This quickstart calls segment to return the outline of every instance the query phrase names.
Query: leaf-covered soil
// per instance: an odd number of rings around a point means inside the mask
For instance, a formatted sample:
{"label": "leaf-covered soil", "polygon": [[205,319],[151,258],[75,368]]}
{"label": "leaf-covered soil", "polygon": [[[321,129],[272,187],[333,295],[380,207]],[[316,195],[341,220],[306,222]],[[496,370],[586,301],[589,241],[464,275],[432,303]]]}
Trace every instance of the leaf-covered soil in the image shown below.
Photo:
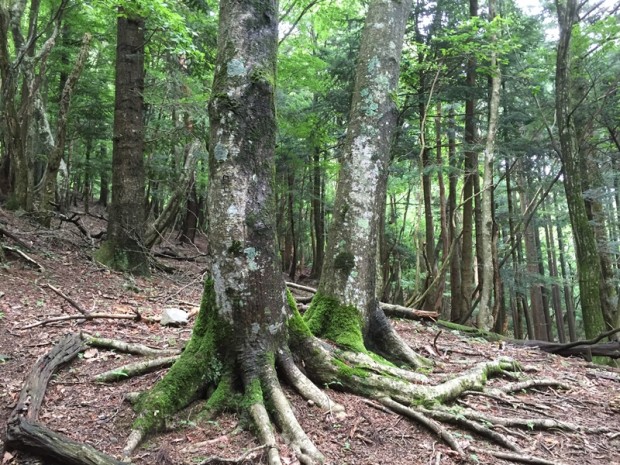
{"label": "leaf-covered soil", "polygon": [[[8,267],[0,267],[0,437],[5,438],[6,420],[18,398],[25,376],[38,358],[48,352],[63,334],[82,331],[101,336],[163,348],[181,348],[190,335],[191,327],[165,327],[146,319],[159,317],[163,308],[176,307],[192,312],[200,301],[205,261],[206,240],[199,236],[196,246],[180,246],[172,235],[158,251],[172,251],[181,256],[198,257],[191,261],[156,259],[175,269],[172,274],[156,271],[149,278],[134,278],[102,268],[91,260],[92,243],[69,222],[48,231],[28,220],[0,210],[0,225],[30,247],[22,250],[43,268],[7,251]],[[493,344],[441,329],[432,322],[394,321],[399,333],[418,351],[427,356],[434,345],[442,356],[434,358],[436,365],[429,377],[437,384],[479,362],[507,355],[520,362],[527,377],[551,378],[567,385],[571,389],[537,388],[503,400],[468,394],[456,402],[482,412],[505,417],[552,418],[592,428],[607,427],[612,431],[597,434],[498,428],[528,453],[558,464],[620,464],[620,415],[616,404],[620,399],[620,371],[574,359],[563,358],[531,349]],[[365,399],[337,391],[338,386],[328,386],[329,396],[346,407],[347,416],[341,419],[306,403],[288,388],[286,392],[303,427],[326,457],[326,463],[335,465],[406,464],[459,464],[459,457],[427,430]],[[50,428],[91,445],[111,455],[119,457],[135,414],[124,398],[127,393],[146,390],[164,375],[165,370],[115,383],[96,384],[92,376],[138,359],[140,357],[99,349],[90,349],[57,373],[49,384],[39,420]],[[199,464],[213,457],[236,458],[259,445],[244,419],[229,413],[202,424],[196,424],[193,414],[202,407],[199,402],[179,414],[169,430],[150,439],[135,453],[133,464]],[[51,317],[80,314],[69,302],[48,288],[49,283],[90,312],[133,315],[136,310],[146,318],[141,321],[108,319],[86,321],[72,320],[29,328],[24,327]],[[463,447],[497,448],[469,432],[450,428]],[[0,464],[44,463],[17,451],[5,452]],[[85,215],[81,220],[92,235],[105,229],[104,221]],[[513,463],[470,451],[471,462],[492,464]],[[281,438],[281,455],[285,464],[299,463]],[[259,452],[243,463],[266,463]],[[499,386],[509,380],[500,378],[489,380],[489,386]],[[20,247],[11,238],[0,238],[5,245]]]}

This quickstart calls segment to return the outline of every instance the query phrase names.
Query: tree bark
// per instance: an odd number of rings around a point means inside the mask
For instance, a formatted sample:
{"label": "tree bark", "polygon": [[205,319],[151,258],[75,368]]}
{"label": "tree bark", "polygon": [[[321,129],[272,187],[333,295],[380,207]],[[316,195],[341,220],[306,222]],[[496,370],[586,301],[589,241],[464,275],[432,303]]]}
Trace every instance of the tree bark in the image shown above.
{"label": "tree bark", "polygon": [[594,233],[588,219],[583,194],[583,183],[574,118],[575,104],[572,94],[571,75],[574,64],[570,53],[571,39],[573,28],[579,21],[579,11],[580,5],[577,0],[556,1],[556,6],[559,25],[559,38],[557,48],[555,83],[556,91],[555,107],[560,145],[560,152],[564,173],[564,185],[575,246],[582,312],[586,337],[591,338],[602,332],[605,328],[600,291],[601,279],[601,266]]}
{"label": "tree bark", "polygon": [[144,58],[145,30],[144,19],[136,16],[128,15],[118,17],[117,42],[113,152],[112,201],[107,231],[108,237],[96,254],[97,260],[115,269],[139,275],[148,274],[149,270],[147,252],[143,242],[145,230],[144,203],[145,176],[143,155],[144,149],[144,124],[143,120],[144,104]]}
{"label": "tree bark", "polygon": [[[477,320],[477,326],[482,329],[489,330],[493,327],[494,321],[491,300],[492,293],[495,281],[494,276],[493,236],[494,224],[492,198],[493,200],[493,172],[495,145],[499,115],[500,91],[501,80],[500,69],[497,59],[497,53],[493,51],[490,58],[490,67],[491,71],[490,84],[489,117],[483,165],[482,206],[482,212],[481,249],[480,253],[482,261],[481,292]],[[489,0],[489,21],[493,20],[495,16],[495,0]],[[495,41],[494,36],[490,40]],[[496,295],[496,299],[500,297]]]}
{"label": "tree bark", "polygon": [[305,316],[308,325],[315,335],[327,337],[342,346],[361,351],[367,347],[412,365],[420,365],[423,361],[398,338],[380,307],[376,293],[378,232],[381,215],[380,209],[384,208],[391,143],[397,120],[397,111],[391,96],[398,84],[400,58],[406,22],[411,6],[411,1],[375,0],[370,4],[361,41],[352,106],[336,194],[333,223],[330,228],[326,257],[318,292]]}
{"label": "tree bark", "polygon": [[[462,320],[471,314],[473,293],[475,288],[474,259],[475,254],[474,239],[474,204],[475,186],[478,175],[478,156],[475,145],[477,141],[477,127],[475,110],[476,100],[474,96],[476,85],[476,70],[477,62],[473,55],[467,60],[466,69],[466,85],[468,94],[465,103],[465,136],[464,140],[465,148],[463,206],[461,262],[461,271],[460,308],[459,312],[461,324],[466,322]],[[469,17],[473,18],[478,16],[478,0],[469,0]]]}

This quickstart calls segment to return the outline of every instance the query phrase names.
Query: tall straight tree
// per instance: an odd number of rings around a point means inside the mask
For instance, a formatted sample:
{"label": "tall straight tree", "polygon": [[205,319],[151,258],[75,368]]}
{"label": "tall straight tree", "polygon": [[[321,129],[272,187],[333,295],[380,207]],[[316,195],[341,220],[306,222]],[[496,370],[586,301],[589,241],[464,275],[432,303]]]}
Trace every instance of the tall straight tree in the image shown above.
{"label": "tall straight tree", "polygon": [[[488,331],[493,327],[494,321],[491,302],[492,290],[494,286],[493,233],[493,172],[495,144],[499,114],[500,92],[501,81],[500,68],[498,64],[497,53],[494,49],[491,53],[489,66],[491,71],[488,125],[485,151],[484,149],[482,203],[482,220],[481,243],[482,247],[480,253],[482,260],[482,267],[481,290],[479,308],[477,316],[477,326]],[[489,20],[494,21],[496,5],[495,0],[489,0]],[[496,41],[495,33],[491,40]]]}
{"label": "tall straight tree", "polygon": [[145,229],[144,200],[145,179],[144,162],[144,63],[145,23],[143,18],[121,10],[118,18],[117,32],[115,94],[112,176],[112,198],[107,233],[108,237],[96,254],[97,260],[115,269],[130,272],[134,274],[148,274],[148,255],[142,243]]}
{"label": "tall straight tree", "polygon": [[380,307],[376,291],[377,270],[376,265],[378,228],[384,206],[392,138],[397,119],[397,110],[392,97],[398,85],[400,59],[406,23],[411,9],[411,0],[374,0],[370,4],[361,40],[352,105],[346,141],[344,145],[334,209],[333,220],[329,233],[325,261],[317,294],[305,315],[308,325],[315,335],[324,336],[345,347],[361,351],[367,347],[410,365],[421,365],[422,359],[398,337]]}
{"label": "tall straight tree", "polygon": [[582,312],[586,337],[590,338],[595,337],[604,330],[605,326],[602,312],[601,289],[602,271],[594,232],[590,224],[584,199],[584,184],[574,117],[575,101],[573,97],[572,76],[574,62],[571,52],[571,39],[574,27],[579,21],[579,10],[583,3],[573,0],[556,0],[556,5],[559,28],[559,37],[557,49],[555,85],[556,89],[556,113],[560,146],[560,152],[564,173],[564,184],[571,225],[574,237]]}

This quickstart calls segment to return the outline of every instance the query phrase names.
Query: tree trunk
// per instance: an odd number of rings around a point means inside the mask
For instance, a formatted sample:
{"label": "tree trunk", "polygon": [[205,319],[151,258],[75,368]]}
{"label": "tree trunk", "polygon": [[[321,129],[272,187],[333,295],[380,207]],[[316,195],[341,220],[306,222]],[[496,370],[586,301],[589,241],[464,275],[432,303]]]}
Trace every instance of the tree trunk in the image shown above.
{"label": "tree trunk", "polygon": [[324,191],[324,181],[322,173],[320,152],[318,147],[314,147],[313,156],[312,183],[312,213],[314,240],[313,257],[313,261],[311,273],[311,278],[320,278],[321,271],[324,263],[325,245],[325,216],[324,199],[323,195]]}
{"label": "tree trunk", "polygon": [[450,107],[448,119],[448,142],[450,171],[449,178],[448,213],[449,228],[451,241],[458,241],[455,245],[453,255],[450,262],[451,321],[456,322],[460,321],[462,316],[461,273],[461,261],[462,239],[459,239],[459,221],[457,209],[457,205],[458,195],[457,191],[458,181],[458,171],[460,167],[460,163],[457,159],[456,146],[456,131],[455,112],[452,106]]}
{"label": "tree trunk", "polygon": [[370,3],[365,26],[362,34],[351,113],[339,177],[334,209],[333,222],[330,228],[325,262],[317,294],[305,316],[308,325],[315,335],[324,336],[340,345],[354,350],[365,351],[366,346],[387,356],[415,366],[424,362],[398,337],[381,309],[376,295],[378,231],[381,215],[380,209],[384,207],[391,143],[397,120],[397,111],[391,96],[398,84],[400,58],[406,22],[412,2],[395,0],[383,1],[376,0]]}
{"label": "tree trunk", "polygon": [[[493,172],[495,144],[499,114],[500,92],[501,77],[496,52],[492,51],[490,59],[490,67],[491,71],[490,86],[489,116],[486,143],[484,154],[482,196],[481,204],[482,226],[480,233],[482,247],[480,251],[482,273],[481,280],[481,290],[477,321],[478,329],[490,330],[494,326],[494,321],[491,300],[492,292],[495,282],[494,275],[493,236],[494,224],[492,200],[493,196]],[[489,21],[493,20],[495,16],[495,0],[489,0]],[[495,36],[490,39],[495,42]]]}
{"label": "tree trunk", "polygon": [[194,244],[197,229],[199,213],[199,202],[197,192],[195,170],[193,170],[190,176],[189,183],[189,187],[184,219],[181,229],[180,240],[181,244]]}
{"label": "tree trunk", "polygon": [[559,37],[557,49],[555,85],[556,89],[556,101],[555,106],[560,146],[561,157],[564,173],[564,186],[575,245],[582,312],[586,337],[591,339],[605,330],[600,290],[601,280],[601,266],[594,233],[588,219],[583,194],[583,183],[574,118],[575,104],[572,94],[571,75],[574,64],[570,52],[572,30],[579,20],[579,5],[577,0],[568,0],[556,3],[559,26]]}
{"label": "tree trunk", "polygon": [[554,311],[559,343],[567,342],[564,328],[564,319],[561,300],[560,288],[557,281],[559,279],[557,265],[556,251],[552,226],[553,222],[550,217],[550,222],[545,225],[545,234],[547,254],[547,258],[550,276],[557,282],[552,283],[552,304]]}
{"label": "tree trunk", "polygon": [[82,46],[72,71],[67,78],[62,90],[57,119],[56,136],[53,147],[48,157],[47,169],[44,174],[42,182],[42,189],[39,208],[42,214],[39,218],[42,224],[48,227],[50,226],[51,217],[49,213],[52,209],[52,204],[55,202],[58,174],[65,148],[68,119],[71,99],[81,73],[87,59],[90,48],[91,34],[87,33],[83,37],[82,42]]}
{"label": "tree trunk", "polygon": [[143,112],[145,27],[143,18],[127,15],[123,15],[118,18],[116,58],[116,68],[113,152],[112,199],[106,240],[96,254],[97,260],[111,268],[140,275],[149,273],[147,252],[143,244],[145,227],[144,208],[144,197],[145,179],[143,153],[144,147],[144,131]]}
{"label": "tree trunk", "polygon": [[[530,222],[527,226],[524,233],[524,241],[525,245],[527,269],[528,275],[526,279],[530,290],[530,302],[534,336],[536,340],[547,341],[547,327],[543,308],[542,287],[539,275],[539,266],[538,253],[536,245],[536,235],[534,222]],[[527,206],[529,205],[528,186],[524,178],[526,173],[521,172],[520,199],[521,213],[524,217],[527,213]]]}
{"label": "tree trunk", "polygon": [[[474,239],[474,202],[475,186],[478,175],[478,156],[475,145],[477,140],[477,128],[475,111],[476,101],[474,95],[476,84],[476,71],[477,61],[473,55],[467,60],[466,71],[466,85],[468,94],[465,103],[465,160],[464,164],[465,174],[463,193],[464,200],[463,204],[462,237],[461,261],[460,318],[460,323],[465,323],[464,319],[469,317],[471,313],[473,294],[475,287],[474,258],[475,254]],[[469,0],[469,12],[470,18],[478,17],[478,0]]]}

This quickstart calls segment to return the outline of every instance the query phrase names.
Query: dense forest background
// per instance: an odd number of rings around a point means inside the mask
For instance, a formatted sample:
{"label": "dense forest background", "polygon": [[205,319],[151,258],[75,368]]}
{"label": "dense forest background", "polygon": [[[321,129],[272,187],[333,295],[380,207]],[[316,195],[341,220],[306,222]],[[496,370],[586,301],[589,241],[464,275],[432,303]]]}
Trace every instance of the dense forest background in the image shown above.
{"label": "dense forest background", "polygon": [[[478,325],[520,339],[572,341],[620,327],[618,300],[620,264],[620,46],[619,4],[561,0],[527,11],[511,0],[485,2],[416,1],[407,25],[398,91],[390,95],[400,111],[390,154],[390,173],[376,256],[380,276],[376,289],[382,301],[439,312],[443,319]],[[144,254],[173,229],[181,242],[191,243],[210,220],[205,214],[208,177],[208,116],[217,40],[217,4],[209,1],[127,3],[106,1],[4,0],[0,4],[1,153],[0,164],[0,198],[5,208],[29,214],[47,228],[67,218],[67,213],[100,214],[102,206],[109,209],[108,239],[97,253],[104,262],[119,211],[132,211],[133,240]],[[360,37],[368,5],[363,1],[289,0],[281,2],[276,103],[278,125],[276,154],[277,234],[284,272],[294,281],[320,278],[328,233],[332,224],[337,177],[351,104]],[[144,81],[142,91],[123,93],[124,78]],[[148,272],[148,266],[131,266],[131,260],[111,263],[137,273]],[[113,147],[121,131],[130,131],[132,144]],[[143,19],[135,30],[125,10]],[[123,161],[113,161],[114,150],[127,154]],[[123,204],[109,205],[123,191]]]}

